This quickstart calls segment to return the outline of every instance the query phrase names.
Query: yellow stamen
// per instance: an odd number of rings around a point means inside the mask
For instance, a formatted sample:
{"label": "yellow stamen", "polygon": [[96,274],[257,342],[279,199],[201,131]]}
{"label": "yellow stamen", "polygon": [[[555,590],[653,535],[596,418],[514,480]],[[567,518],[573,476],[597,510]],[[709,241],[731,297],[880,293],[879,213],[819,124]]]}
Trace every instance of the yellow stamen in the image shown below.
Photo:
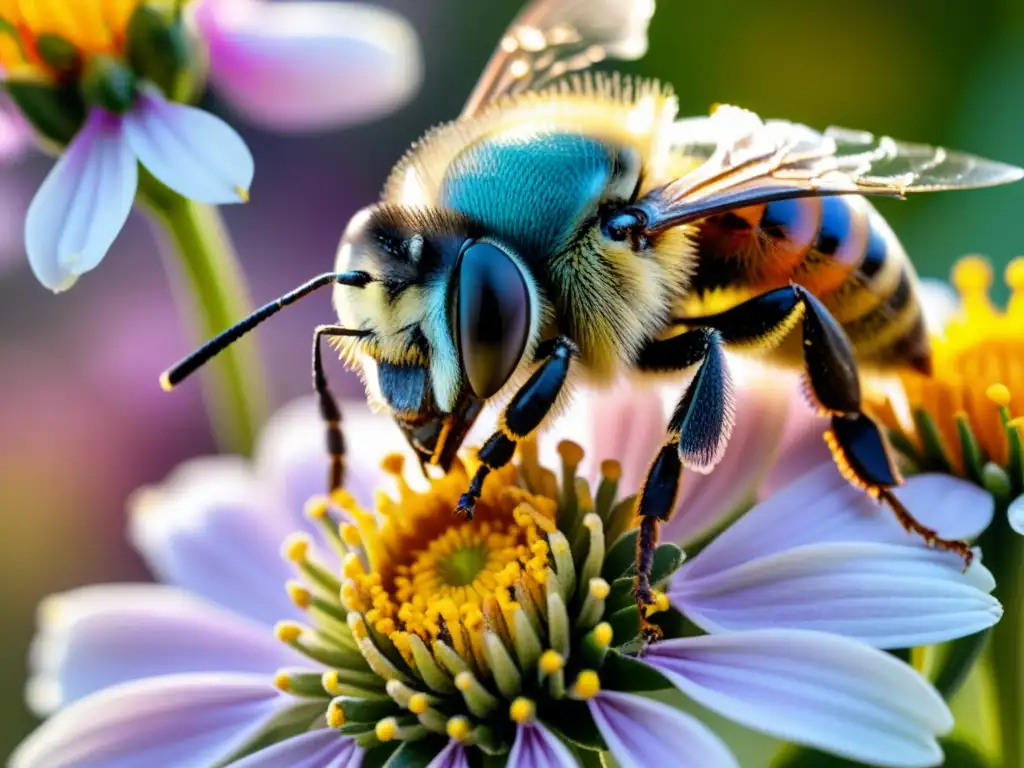
{"label": "yellow stamen", "polygon": [[375,725],[375,732],[378,739],[382,742],[387,742],[392,740],[397,735],[398,729],[398,724],[394,718],[389,717],[381,720]]}
{"label": "yellow stamen", "polygon": [[542,654],[539,661],[539,667],[545,674],[550,675],[555,673],[563,669],[565,662],[564,657],[556,651],[549,649]]}
{"label": "yellow stamen", "polygon": [[338,696],[342,694],[342,690],[338,670],[328,670],[322,674],[321,680],[324,690],[331,695]]}
{"label": "yellow stamen", "polygon": [[523,724],[531,722],[535,718],[536,707],[533,701],[524,697],[519,697],[514,700],[510,706],[509,713],[511,719],[518,724]]}
{"label": "yellow stamen", "polygon": [[306,503],[304,512],[309,519],[316,520],[321,520],[327,517],[329,510],[329,500],[325,497],[314,497]]}
{"label": "yellow stamen", "polygon": [[328,705],[326,716],[328,726],[336,729],[342,727],[345,723],[345,714],[339,702],[333,701]]}
{"label": "yellow stamen", "polygon": [[409,711],[415,714],[423,714],[429,707],[429,699],[424,693],[416,693],[410,697],[408,704]]}
{"label": "yellow stamen", "polygon": [[594,628],[594,640],[599,646],[606,647],[610,646],[613,638],[613,630],[610,624],[606,622],[602,622]]}
{"label": "yellow stamen", "polygon": [[557,449],[559,455],[565,463],[571,467],[577,467],[582,461],[584,457],[584,452],[582,447],[577,443],[567,440],[563,440],[558,444]]}
{"label": "yellow stamen", "polygon": [[609,596],[611,588],[607,581],[601,578],[592,578],[589,583],[589,591],[591,596],[599,600],[604,600]]}
{"label": "yellow stamen", "polygon": [[285,540],[282,546],[282,554],[285,559],[296,564],[300,564],[306,561],[310,545],[309,537],[303,533],[295,533],[288,536]]}
{"label": "yellow stamen", "polygon": [[351,523],[342,523],[339,527],[339,534],[343,542],[350,547],[357,547],[361,546],[361,538],[357,526]]}
{"label": "yellow stamen", "polygon": [[302,610],[308,609],[311,603],[312,596],[308,588],[299,582],[290,579],[286,584],[286,589],[290,598],[295,605]]}
{"label": "yellow stamen", "polygon": [[600,691],[600,680],[598,674],[592,670],[583,670],[579,674],[573,687],[574,697],[585,700],[594,698]]}
{"label": "yellow stamen", "polygon": [[1011,418],[1024,417],[1024,259],[1013,260],[1005,272],[1005,280],[1011,291],[1011,299],[1004,310],[994,305],[990,297],[994,272],[982,257],[970,256],[959,261],[952,273],[952,282],[960,295],[960,309],[931,340],[933,375],[928,377],[913,373],[900,374],[904,403],[887,395],[870,404],[872,412],[888,429],[902,434],[911,443],[923,449],[924,444],[912,417],[922,411],[934,423],[942,452],[949,460],[955,473],[966,474],[959,423],[967,426],[981,450],[983,461],[1005,466],[1009,458],[1009,447],[1002,409],[1009,409]]}
{"label": "yellow stamen", "polygon": [[601,463],[600,468],[601,475],[611,481],[617,481],[621,478],[622,472],[621,464],[615,460],[606,460]]}
{"label": "yellow stamen", "polygon": [[446,727],[447,735],[452,739],[459,742],[465,741],[468,737],[471,731],[471,726],[469,720],[462,716],[451,717],[447,722]]}
{"label": "yellow stamen", "polygon": [[290,689],[290,685],[291,677],[286,671],[278,671],[275,675],[273,682],[275,687],[284,692],[288,692]]}
{"label": "yellow stamen", "polygon": [[281,641],[290,644],[295,643],[301,636],[303,632],[303,627],[296,622],[290,621],[279,621],[275,626],[274,631],[275,637]]}

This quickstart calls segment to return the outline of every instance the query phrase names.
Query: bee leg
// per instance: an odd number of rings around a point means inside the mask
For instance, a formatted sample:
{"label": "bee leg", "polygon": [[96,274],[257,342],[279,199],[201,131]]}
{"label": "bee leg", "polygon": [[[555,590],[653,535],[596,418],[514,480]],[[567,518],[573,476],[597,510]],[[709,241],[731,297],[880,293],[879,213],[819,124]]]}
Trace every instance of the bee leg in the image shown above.
{"label": "bee leg", "polygon": [[730,436],[733,422],[733,391],[724,355],[722,336],[712,329],[696,329],[668,339],[649,343],[641,352],[637,362],[641,370],[662,372],[681,371],[700,364],[675,410],[669,424],[668,437],[649,470],[638,496],[637,513],[641,520],[636,553],[635,597],[640,611],[642,631],[648,640],[658,639],[661,630],[647,621],[648,608],[657,602],[650,580],[660,523],[668,520],[675,508],[684,465],[703,473],[711,470],[721,457]]}
{"label": "bee leg", "polygon": [[476,502],[480,497],[485,478],[490,472],[507,464],[513,457],[517,444],[538,429],[554,404],[564,385],[568,374],[570,361],[577,353],[576,345],[566,337],[558,337],[553,340],[541,345],[536,356],[544,361],[506,406],[500,419],[501,429],[493,434],[479,451],[478,457],[481,463],[470,483],[469,489],[460,498],[456,513],[461,513],[472,519]]}
{"label": "bee leg", "polygon": [[326,426],[326,445],[330,460],[328,472],[328,494],[332,493],[343,486],[344,481],[346,448],[341,426],[341,412],[336,400],[330,390],[323,368],[321,349],[321,338],[326,337],[348,336],[352,333],[341,326],[331,325],[321,325],[316,328],[313,341],[312,362],[313,386],[317,396],[320,414]]}
{"label": "bee leg", "polygon": [[716,316],[686,319],[684,323],[717,328],[728,343],[746,344],[779,338],[802,321],[803,349],[808,395],[812,397],[821,412],[831,417],[831,425],[825,436],[839,470],[848,481],[889,506],[907,531],[922,536],[929,545],[958,553],[969,567],[973,555],[965,542],[941,538],[935,531],[924,526],[900,503],[890,489],[903,483],[892,459],[891,450],[877,425],[862,410],[859,376],[853,349],[844,331],[821,302],[803,287],[794,285],[770,291]]}

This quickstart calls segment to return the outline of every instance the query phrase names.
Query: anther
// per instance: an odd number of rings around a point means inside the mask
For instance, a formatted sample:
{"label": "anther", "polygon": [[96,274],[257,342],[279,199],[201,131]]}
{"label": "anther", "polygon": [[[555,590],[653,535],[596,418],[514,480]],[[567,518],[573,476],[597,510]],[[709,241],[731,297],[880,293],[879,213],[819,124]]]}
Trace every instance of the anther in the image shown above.
{"label": "anther", "polygon": [[349,547],[358,547],[362,545],[362,539],[358,527],[351,523],[340,523],[339,530],[339,535],[343,542]]}
{"label": "anther", "polygon": [[284,558],[290,562],[297,564],[302,564],[307,560],[310,544],[310,540],[307,534],[298,532],[289,535],[284,541],[282,547],[282,554]]}
{"label": "anther", "polygon": [[563,656],[553,649],[549,649],[542,654],[539,661],[539,667],[545,674],[549,675],[554,674],[564,668],[565,660]]}
{"label": "anther", "polygon": [[365,572],[361,558],[355,553],[350,553],[343,559],[343,573],[346,578],[353,579],[364,574]]}
{"label": "anther", "polygon": [[422,693],[416,693],[409,698],[408,705],[409,711],[417,715],[425,713],[430,705],[429,697]]}
{"label": "anther", "polygon": [[345,715],[342,707],[340,701],[332,701],[328,706],[326,714],[326,720],[329,727],[334,729],[341,728],[345,723]]}
{"label": "anther", "polygon": [[1001,383],[996,383],[989,386],[986,390],[986,397],[997,405],[1004,408],[1010,406],[1011,397],[1011,393],[1008,387]]}
{"label": "anther", "polygon": [[402,476],[404,469],[405,458],[402,454],[396,453],[391,453],[383,458],[380,465],[381,469],[386,473],[393,476]]}
{"label": "anther", "polygon": [[592,670],[583,670],[578,675],[573,687],[573,697],[584,700],[593,699],[600,691],[600,680],[598,674]]}
{"label": "anther", "polygon": [[289,597],[296,606],[302,610],[306,610],[310,607],[312,600],[311,592],[302,583],[295,580],[288,580],[286,583],[286,589]]}
{"label": "anther", "polygon": [[326,692],[334,696],[342,695],[343,691],[340,680],[339,672],[336,670],[326,670],[321,677],[321,682],[323,687]]}
{"label": "anther", "polygon": [[589,583],[589,594],[596,599],[603,600],[609,596],[611,588],[607,581],[599,577],[597,578],[592,578]]}
{"label": "anther", "polygon": [[329,512],[329,502],[327,498],[323,496],[316,496],[307,501],[304,510],[306,517],[312,520],[321,520],[327,517]]}
{"label": "anther", "polygon": [[471,726],[469,720],[463,716],[455,716],[448,720],[446,726],[447,735],[452,739],[458,742],[464,742],[469,736],[471,732]]}
{"label": "anther", "polygon": [[987,293],[992,283],[993,278],[991,266],[983,256],[972,255],[961,258],[954,266],[951,277],[954,285],[962,295]]}
{"label": "anther", "polygon": [[294,644],[301,636],[304,630],[301,624],[293,621],[278,621],[274,628],[274,633],[276,638],[281,641],[288,644]]}
{"label": "anther", "polygon": [[290,691],[291,675],[283,670],[276,673],[273,679],[273,683],[276,688],[286,693]]}
{"label": "anther", "polygon": [[593,631],[595,642],[599,645],[605,647],[610,646],[613,638],[613,630],[610,624],[606,622],[602,622],[595,627]]}
{"label": "anther", "polygon": [[375,727],[375,733],[378,739],[382,742],[388,742],[395,738],[398,732],[398,725],[396,720],[392,716],[378,721]]}
{"label": "anther", "polygon": [[616,481],[620,480],[622,474],[622,470],[620,462],[616,460],[604,460],[600,466],[600,473],[602,476],[610,481]]}
{"label": "anther", "polygon": [[572,441],[566,440],[558,442],[557,451],[563,462],[571,467],[578,467],[584,457],[584,450],[580,445]]}
{"label": "anther", "polygon": [[510,706],[509,711],[510,718],[515,722],[519,724],[525,724],[530,722],[534,719],[536,711],[536,707],[533,701],[524,697],[519,697],[514,700]]}

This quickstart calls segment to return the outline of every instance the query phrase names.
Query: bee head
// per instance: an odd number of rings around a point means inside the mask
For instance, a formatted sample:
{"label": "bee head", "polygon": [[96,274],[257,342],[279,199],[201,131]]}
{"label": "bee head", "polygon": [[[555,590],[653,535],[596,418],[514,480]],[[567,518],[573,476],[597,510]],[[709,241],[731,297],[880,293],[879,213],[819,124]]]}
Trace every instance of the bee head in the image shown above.
{"label": "bee head", "polygon": [[368,271],[377,286],[354,297],[351,292],[335,294],[337,309],[344,325],[371,329],[375,332],[365,347],[374,359],[380,394],[422,459],[447,468],[484,402],[499,392],[526,361],[537,340],[542,312],[535,281],[514,247],[488,235],[481,225],[456,212],[377,205],[357,214],[345,233],[339,253],[338,269]]}

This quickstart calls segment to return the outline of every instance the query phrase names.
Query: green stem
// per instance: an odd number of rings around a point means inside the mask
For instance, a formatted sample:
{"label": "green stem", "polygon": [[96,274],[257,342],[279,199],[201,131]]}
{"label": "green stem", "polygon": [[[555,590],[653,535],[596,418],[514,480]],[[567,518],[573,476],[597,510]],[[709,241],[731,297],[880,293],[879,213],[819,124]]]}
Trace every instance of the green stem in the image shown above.
{"label": "green stem", "polygon": [[998,504],[994,521],[982,542],[986,565],[993,571],[997,585],[995,594],[1002,604],[1004,612],[1000,621],[991,631],[991,640],[988,648],[995,673],[993,681],[996,695],[1002,758],[1001,765],[1012,766],[1024,766],[1024,655],[1024,538],[1016,534],[1005,525],[1006,505]]}
{"label": "green stem", "polygon": [[[138,195],[164,240],[166,265],[179,288],[176,292],[183,321],[192,328],[198,342],[202,342],[232,325],[251,311],[251,304],[243,274],[217,209],[188,200],[171,191],[143,171]],[[236,453],[250,454],[258,429],[266,415],[265,381],[253,339],[246,339],[234,344],[210,363],[204,377],[204,394],[213,431],[223,450]]]}

